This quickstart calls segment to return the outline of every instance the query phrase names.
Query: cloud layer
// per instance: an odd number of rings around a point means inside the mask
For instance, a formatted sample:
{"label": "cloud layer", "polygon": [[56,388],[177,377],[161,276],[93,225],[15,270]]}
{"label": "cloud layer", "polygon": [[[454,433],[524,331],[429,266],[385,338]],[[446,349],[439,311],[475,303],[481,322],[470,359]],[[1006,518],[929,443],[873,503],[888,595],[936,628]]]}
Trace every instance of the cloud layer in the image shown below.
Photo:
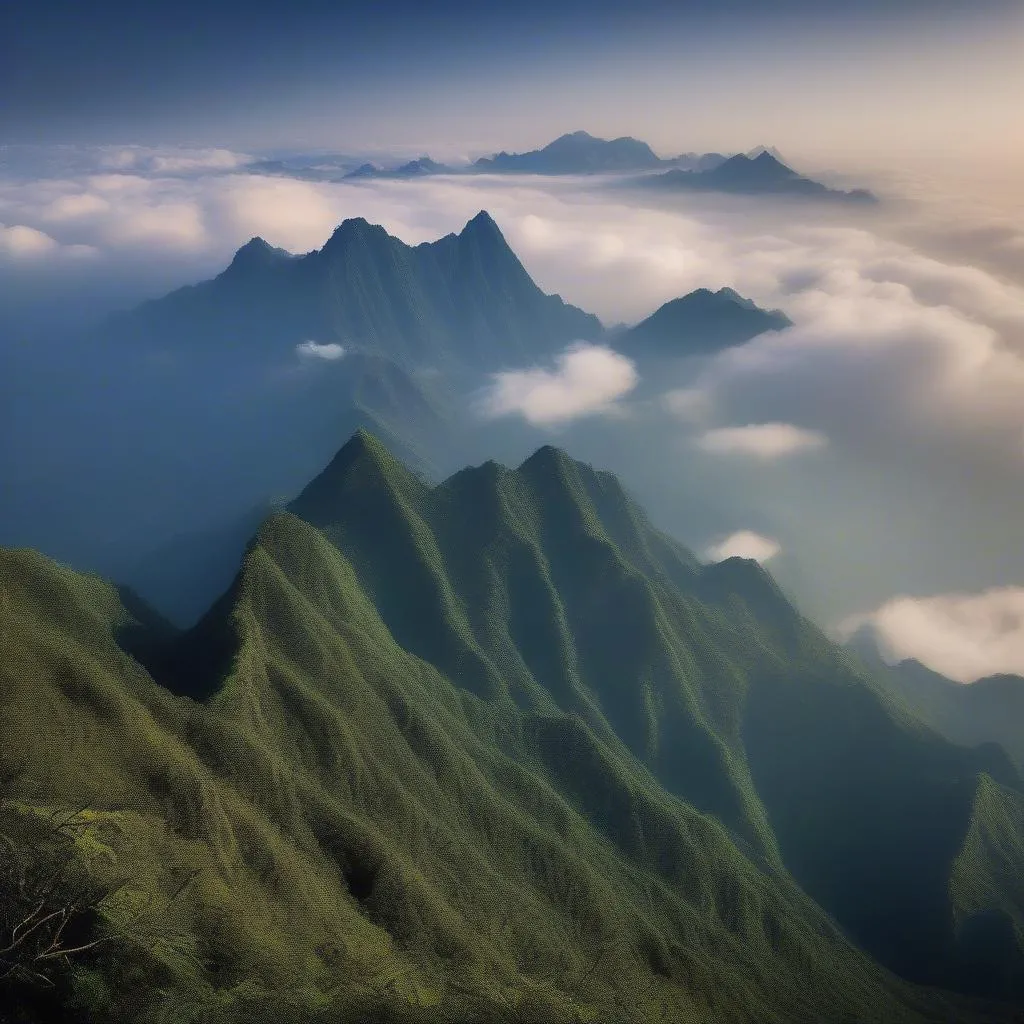
{"label": "cloud layer", "polygon": [[[795,325],[704,361],[691,379],[637,382],[636,371],[622,356],[599,346],[575,346],[548,366],[523,367],[497,376],[480,399],[480,409],[493,417],[516,416],[540,427],[569,429],[573,421],[629,409],[638,414],[616,422],[603,417],[601,430],[648,429],[610,469],[652,484],[637,497],[656,510],[659,522],[692,544],[689,499],[723,508],[723,521],[696,537],[697,542],[749,523],[787,553],[773,565],[781,578],[790,560],[803,566],[801,595],[811,612],[832,622],[859,608],[881,607],[896,593],[984,592],[1024,581],[1019,525],[1024,512],[1024,262],[1024,223],[1011,206],[996,207],[980,190],[958,204],[922,185],[911,204],[852,216],[702,196],[650,203],[588,179],[450,178],[341,184],[251,173],[248,156],[225,150],[121,149],[62,153],[35,175],[27,168],[0,180],[0,283],[0,309],[34,293],[45,308],[65,306],[63,283],[92,298],[114,280],[136,289],[111,294],[111,308],[220,272],[235,249],[255,234],[297,253],[319,247],[344,217],[363,216],[413,244],[440,237],[487,208],[538,284],[612,323],[638,321],[666,301],[699,287],[728,287],[789,315]],[[297,355],[306,362],[330,357],[312,348]]]}
{"label": "cloud layer", "polygon": [[762,563],[767,562],[781,551],[781,546],[777,541],[749,530],[735,532],[707,549],[706,556],[710,561],[721,561],[731,557],[737,557],[755,560]]}
{"label": "cloud layer", "polygon": [[974,594],[952,593],[921,598],[897,596],[871,613],[851,617],[842,624],[842,632],[848,636],[867,623],[873,626],[884,657],[891,663],[913,658],[956,681],[971,682],[985,676],[1002,673],[1024,674],[1024,587],[1000,587]]}
{"label": "cloud layer", "polygon": [[538,367],[495,374],[491,386],[480,396],[478,407],[482,414],[491,418],[518,414],[531,424],[545,426],[561,424],[578,418],[613,411],[616,402],[635,387],[639,378],[633,363],[626,357],[606,347],[580,342],[569,347],[557,358],[554,370]]}
{"label": "cloud layer", "polygon": [[15,261],[32,262],[54,257],[87,257],[96,255],[96,249],[91,246],[76,244],[63,245],[44,231],[21,224],[6,226],[0,222],[0,256]]}
{"label": "cloud layer", "polygon": [[765,423],[731,427],[714,428],[703,433],[697,439],[697,443],[703,450],[718,454],[751,456],[763,460],[772,460],[802,452],[824,448],[828,443],[824,434],[783,423]]}

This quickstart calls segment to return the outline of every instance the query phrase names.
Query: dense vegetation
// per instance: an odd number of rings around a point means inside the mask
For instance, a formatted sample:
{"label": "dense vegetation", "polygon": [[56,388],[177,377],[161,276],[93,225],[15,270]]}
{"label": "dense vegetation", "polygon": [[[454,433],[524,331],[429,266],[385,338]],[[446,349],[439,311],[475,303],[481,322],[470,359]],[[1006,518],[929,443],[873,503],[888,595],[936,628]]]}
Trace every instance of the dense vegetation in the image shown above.
{"label": "dense vegetation", "polygon": [[880,693],[867,673],[802,618],[758,565],[734,558],[709,568],[651,526],[614,479],[545,447],[515,471],[489,463],[429,488],[373,438],[360,432],[289,508],[263,522],[229,591],[189,633],[176,632],[130,593],[24,550],[0,552],[0,727],[5,785],[0,837],[42,879],[58,863],[74,906],[74,953],[55,957],[45,982],[18,969],[7,976],[9,1019],[166,1020],[731,1021],[994,1021],[1011,1019],[1007,1005],[912,985],[881,964],[918,981],[1004,999],[1020,979],[1022,798],[1015,766],[995,748],[972,751],[940,739]]}

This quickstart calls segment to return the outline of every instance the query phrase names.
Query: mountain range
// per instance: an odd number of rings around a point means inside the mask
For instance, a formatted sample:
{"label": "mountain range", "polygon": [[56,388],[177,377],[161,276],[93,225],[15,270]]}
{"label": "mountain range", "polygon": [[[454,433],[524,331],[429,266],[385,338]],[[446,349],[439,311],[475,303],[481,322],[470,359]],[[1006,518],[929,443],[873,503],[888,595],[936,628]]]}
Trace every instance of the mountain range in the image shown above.
{"label": "mountain range", "polygon": [[115,318],[103,327],[106,336],[126,343],[210,352],[240,347],[249,353],[289,351],[304,340],[340,344],[346,349],[385,357],[403,365],[456,365],[491,368],[522,363],[569,340],[597,337],[602,331],[598,319],[564,303],[558,296],[545,295],[533,282],[491,217],[483,210],[458,233],[412,247],[359,217],[343,221],[320,250],[296,257],[256,237],[239,249],[228,268],[213,280],[179,290]]}
{"label": "mountain range", "polygon": [[[140,523],[135,543],[122,531],[124,553],[91,566],[132,585],[175,622],[193,622],[227,580],[253,528],[253,516],[274,495],[293,495],[334,449],[337,439],[361,427],[373,431],[401,460],[434,479],[470,460],[501,451],[519,454],[540,441],[509,423],[489,427],[471,413],[473,395],[499,370],[547,364],[572,341],[585,340],[611,345],[635,361],[643,378],[638,392],[686,375],[686,357],[706,355],[789,324],[783,313],[762,310],[730,289],[697,291],[667,303],[634,329],[606,330],[597,318],[540,291],[489,216],[482,211],[461,232],[414,247],[361,220],[344,221],[321,250],[299,257],[255,239],[241,247],[224,273],[112,318],[91,343],[136,367],[126,387],[149,424],[168,421],[168,438],[182,433],[181,419],[189,421],[189,445],[219,439],[198,461],[185,447],[174,459],[175,492],[168,495],[165,475],[151,459],[143,472],[156,478],[148,489],[161,498],[133,518]],[[126,417],[120,415],[111,426],[120,434]]]}
{"label": "mountain range", "polygon": [[676,168],[662,173],[646,175],[632,179],[631,184],[639,187],[672,191],[722,192],[749,195],[772,195],[845,201],[866,204],[876,203],[878,198],[864,188],[848,191],[836,190],[798,174],[766,149],[754,157],[744,154],[737,154],[709,168],[691,170]]}
{"label": "mountain range", "polygon": [[[439,1021],[1008,1022],[1024,990],[1024,789],[1018,769],[998,746],[964,747],[942,738],[890,697],[870,669],[807,622],[758,563],[734,558],[708,566],[650,523],[616,478],[544,446],[514,470],[489,461],[429,486],[366,431],[358,431],[286,509],[267,516],[250,540],[233,583],[190,631],[173,629],[132,593],[26,550],[0,550],[0,833],[16,862],[45,867],[51,855],[87,867],[91,912],[73,912],[75,967],[48,970],[49,988],[15,972],[3,1004],[21,1021]],[[72,822],[59,850],[30,839],[55,821]]]}
{"label": "mountain range", "polygon": [[580,130],[561,136],[540,149],[519,153],[502,152],[478,159],[467,166],[453,166],[439,163],[426,156],[391,167],[366,162],[335,180],[348,181],[371,179],[413,179],[435,174],[505,174],[568,175],[644,173],[631,184],[653,188],[750,194],[783,195],[868,203],[877,202],[875,195],[861,188],[845,192],[833,189],[791,170],[775,147],[758,146],[746,153],[731,154],[690,152],[667,158],[658,157],[647,143],[630,137],[602,139]]}
{"label": "mountain range", "polygon": [[663,162],[646,143],[629,137],[608,140],[596,138],[582,130],[561,136],[541,149],[524,153],[512,154],[503,151],[491,157],[479,158],[472,166],[473,171],[491,173],[520,173],[554,175],[561,174],[578,174],[649,169],[660,167]]}
{"label": "mountain range", "polygon": [[345,174],[341,180],[348,180],[362,178],[413,178],[431,174],[454,173],[453,169],[434,161],[428,156],[424,156],[389,169],[373,163],[365,162],[355,169]]}

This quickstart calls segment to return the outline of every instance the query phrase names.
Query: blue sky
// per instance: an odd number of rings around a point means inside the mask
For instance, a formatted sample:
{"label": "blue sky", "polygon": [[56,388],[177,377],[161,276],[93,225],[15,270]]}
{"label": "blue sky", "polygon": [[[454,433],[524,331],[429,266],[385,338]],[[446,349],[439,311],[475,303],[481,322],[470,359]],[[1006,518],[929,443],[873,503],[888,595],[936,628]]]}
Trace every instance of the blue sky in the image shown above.
{"label": "blue sky", "polygon": [[1024,83],[1019,58],[1024,26],[1020,2],[943,0],[828,2],[804,0],[677,0],[524,2],[354,3],[305,0],[292,4],[74,2],[13,0],[0,12],[0,92],[2,141],[144,142],[327,148],[390,146],[456,151],[530,147],[575,127],[601,134],[636,134],[661,149],[746,148],[761,142],[826,154],[914,146],[934,152],[954,144],[993,152],[1024,153],[1024,133],[1012,116]]}

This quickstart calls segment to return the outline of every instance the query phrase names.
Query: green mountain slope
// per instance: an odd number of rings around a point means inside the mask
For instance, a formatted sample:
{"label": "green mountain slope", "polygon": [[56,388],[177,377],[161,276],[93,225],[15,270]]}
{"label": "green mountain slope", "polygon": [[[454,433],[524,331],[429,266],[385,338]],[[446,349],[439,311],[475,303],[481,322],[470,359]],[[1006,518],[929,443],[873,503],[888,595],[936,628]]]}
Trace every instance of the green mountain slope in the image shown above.
{"label": "green mountain slope", "polygon": [[546,447],[513,472],[492,463],[460,473],[433,490],[411,477],[370,437],[358,434],[290,508],[321,529],[348,555],[396,639],[457,683],[488,700],[508,700],[525,709],[577,715],[608,744],[640,762],[673,794],[721,821],[754,856],[785,867],[873,954],[913,979],[938,984],[956,970],[955,920],[949,890],[953,862],[969,828],[972,800],[982,772],[1019,788],[1019,777],[1005,756],[951,746],[890,705],[845,655],[793,609],[766,572],[755,563],[735,558],[707,568],[652,529],[615,480]]}
{"label": "green mountain slope", "polygon": [[[87,808],[75,850],[110,895],[80,926],[86,938],[114,928],[119,940],[88,950],[23,1019],[161,1020],[734,1021],[999,1021],[1009,1012],[898,981],[848,940],[886,952],[857,909],[871,904],[887,930],[904,928],[905,943],[924,958],[931,927],[960,944],[942,963],[960,972],[941,981],[1001,996],[991,948],[1014,970],[1015,933],[962,934],[964,920],[1016,919],[1019,853],[1009,842],[1020,806],[1012,765],[951,746],[886,704],[848,658],[798,616],[763,569],[735,558],[708,568],[651,526],[614,479],[545,447],[515,471],[489,463],[429,488],[368,434],[358,433],[291,507],[262,525],[232,586],[192,631],[178,634],[131,595],[25,551],[0,551],[0,748],[5,789],[0,835],[13,836],[57,807]],[[883,854],[874,873],[856,870],[858,856]]]}
{"label": "green mountain slope", "polygon": [[16,763],[32,781],[19,806],[88,805],[88,845],[105,851],[94,871],[131,880],[103,911],[122,924],[141,899],[165,909],[161,940],[144,949],[132,941],[86,959],[58,991],[92,1019],[245,1019],[295,1019],[508,1020],[808,1020],[824,1003],[850,1020],[881,1011],[888,1020],[954,1020],[962,1010],[900,987],[853,950],[798,889],[744,860],[717,824],[676,802],[575,718],[519,712],[477,700],[395,645],[343,555],[294,517],[278,515],[262,527],[228,600],[213,612],[230,656],[212,687],[213,646],[199,643],[188,673],[162,675],[175,690],[203,690],[204,704],[157,686],[122,647],[152,661],[166,638],[132,616],[113,588],[25,552],[4,552],[3,682],[0,712],[5,764]]}
{"label": "green mountain slope", "polygon": [[999,785],[985,776],[976,791],[968,835],[955,862],[951,888],[955,909],[959,952],[960,986],[966,990],[992,993],[1019,1000],[1024,999],[1024,896],[1021,890],[1019,873],[1024,843],[1024,796],[1018,791]]}

